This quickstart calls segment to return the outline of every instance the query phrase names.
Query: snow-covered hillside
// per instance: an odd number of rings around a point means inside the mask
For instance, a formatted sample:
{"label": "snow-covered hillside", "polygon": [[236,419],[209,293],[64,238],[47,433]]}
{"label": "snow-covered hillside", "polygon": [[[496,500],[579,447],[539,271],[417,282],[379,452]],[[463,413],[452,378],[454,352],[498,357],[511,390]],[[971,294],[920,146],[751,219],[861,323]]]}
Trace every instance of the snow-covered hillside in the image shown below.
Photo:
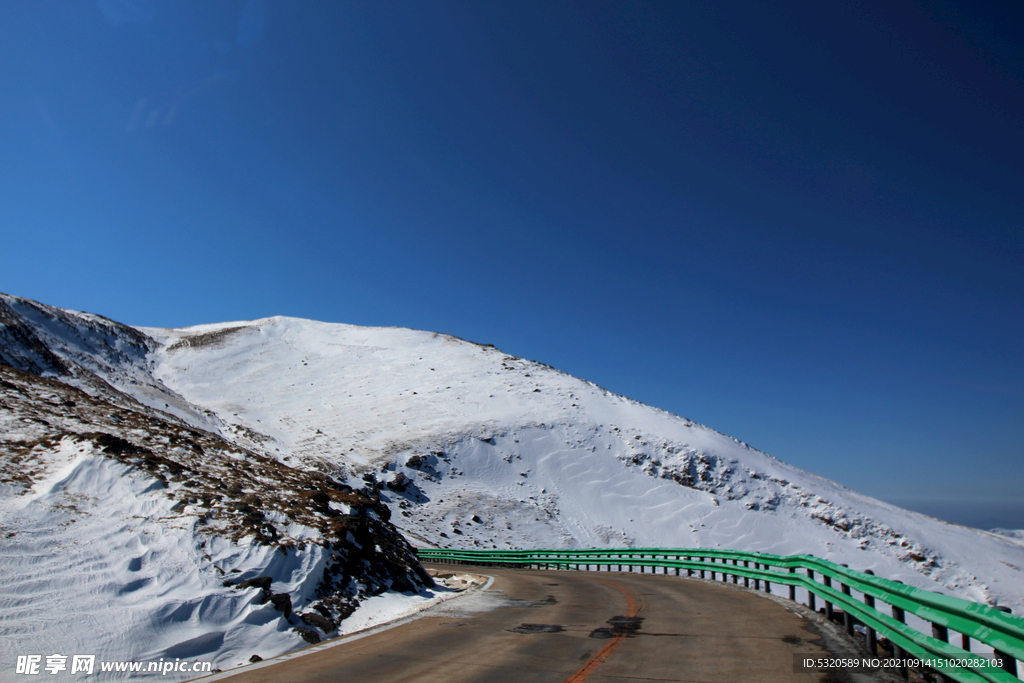
{"label": "snow-covered hillside", "polygon": [[[56,355],[48,373],[94,390],[102,399],[66,384],[0,364],[0,624],[0,680],[14,680],[17,656],[96,654],[101,661],[202,660],[222,669],[239,665],[255,654],[266,658],[373,621],[376,615],[410,610],[428,597],[430,581],[416,561],[406,540],[389,524],[390,510],[371,492],[355,490],[320,473],[295,469],[150,409],[108,385],[85,366],[102,367],[101,362],[76,363]],[[80,348],[97,332],[116,352],[125,334],[108,322],[100,330],[87,326],[68,344]],[[38,359],[42,345],[12,345],[6,338],[4,351],[26,365]],[[155,383],[126,384],[150,396]],[[122,377],[132,377],[131,367],[115,367]],[[389,592],[403,600],[373,597]],[[177,673],[171,679],[190,678],[192,673]]]}
{"label": "snow-covered hillside", "polygon": [[1024,608],[1024,545],[1012,538],[961,527],[888,505],[796,468],[704,426],[611,393],[545,365],[445,335],[394,328],[367,328],[279,317],[182,329],[131,329],[106,320],[4,296],[0,301],[21,336],[7,333],[3,362],[64,381],[166,423],[200,431],[290,471],[322,475],[379,497],[392,511],[391,520],[415,542],[460,547],[660,546],[730,548],[787,554],[810,553],[921,587],[975,600]]}
{"label": "snow-covered hillside", "polygon": [[379,484],[399,526],[425,543],[466,547],[550,547],[614,545],[724,547],[786,554],[810,553],[919,586],[977,600],[1024,607],[1024,552],[1010,538],[950,524],[878,501],[791,466],[702,425],[616,395],[544,365],[441,334],[390,328],[366,328],[278,317],[263,320],[172,330],[143,330],[159,344],[153,356],[155,378],[188,401],[223,418],[227,435],[285,461]]}

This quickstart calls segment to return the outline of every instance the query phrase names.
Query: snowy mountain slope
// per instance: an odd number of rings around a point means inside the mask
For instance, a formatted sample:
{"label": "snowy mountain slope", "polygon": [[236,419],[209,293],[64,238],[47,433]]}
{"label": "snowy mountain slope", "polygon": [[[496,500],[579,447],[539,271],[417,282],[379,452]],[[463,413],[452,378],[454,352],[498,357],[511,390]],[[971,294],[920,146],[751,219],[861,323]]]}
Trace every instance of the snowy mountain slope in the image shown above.
{"label": "snowy mountain slope", "polygon": [[403,540],[386,521],[390,511],[373,498],[340,485],[317,473],[302,472],[241,449],[212,434],[162,420],[97,399],[70,386],[0,365],[0,614],[5,638],[0,639],[0,680],[13,676],[16,654],[96,653],[105,661],[199,658],[223,669],[246,662],[251,655],[274,656],[334,632],[369,597],[389,589],[407,591],[412,602],[429,582]]}
{"label": "snowy mountain slope", "polygon": [[54,378],[114,404],[159,417],[181,420],[203,429],[216,432],[220,426],[214,417],[200,412],[153,378],[148,357],[157,345],[139,330],[93,314],[69,311],[0,293],[0,363],[42,377]]}
{"label": "snowy mountain slope", "polygon": [[1016,540],[1016,541],[1024,543],[1024,530],[1019,529],[1015,530],[1007,529],[998,528],[990,530],[991,532],[1002,536]]}
{"label": "snowy mountain slope", "polygon": [[[107,345],[79,340],[98,318],[6,297],[10,311],[40,311],[16,319],[51,354],[101,378],[116,393],[144,405],[139,411],[179,428],[191,428],[297,472],[320,473],[379,494],[392,510],[392,521],[417,542],[464,547],[643,546],[724,547],[786,554],[811,553],[914,585],[971,599],[1024,609],[1024,546],[1014,539],[954,525],[888,505],[791,466],[706,427],[617,395],[543,365],[445,335],[397,328],[367,328],[278,317],[181,329],[129,329],[107,320],[102,330]],[[142,339],[145,355],[112,355],[135,335]],[[15,339],[21,356],[46,360],[43,352]],[[77,380],[84,391],[97,392],[93,383]]]}
{"label": "snowy mountain slope", "polygon": [[1011,539],[947,523],[883,503],[796,468],[708,428],[609,392],[540,364],[444,335],[394,328],[364,328],[279,317],[177,330],[143,330],[159,345],[151,357],[157,379],[190,402],[220,416],[237,439],[285,462],[365,480],[376,485],[396,510],[395,522],[413,537],[429,543],[470,547],[635,545],[725,547],[780,553],[810,553],[924,587],[978,600],[1024,607],[1024,553]]}

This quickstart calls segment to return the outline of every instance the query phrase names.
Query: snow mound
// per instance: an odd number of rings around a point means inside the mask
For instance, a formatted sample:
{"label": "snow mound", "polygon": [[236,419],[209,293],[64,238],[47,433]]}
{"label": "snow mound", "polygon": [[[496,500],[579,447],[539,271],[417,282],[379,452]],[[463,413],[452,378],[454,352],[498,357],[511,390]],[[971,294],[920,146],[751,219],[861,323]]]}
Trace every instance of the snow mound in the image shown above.
{"label": "snow mound", "polygon": [[[6,662],[0,680],[14,675],[17,655],[94,654],[100,662],[198,659],[223,669],[247,662],[252,655],[273,656],[392,613],[402,613],[434,595],[424,587],[431,584],[403,538],[386,521],[390,511],[376,499],[343,486],[318,473],[300,472],[243,450],[214,436],[97,400],[70,386],[0,366],[0,501],[0,606],[5,636],[0,642],[0,661]],[[96,672],[99,679],[119,677]],[[181,671],[170,678],[191,677]]]}

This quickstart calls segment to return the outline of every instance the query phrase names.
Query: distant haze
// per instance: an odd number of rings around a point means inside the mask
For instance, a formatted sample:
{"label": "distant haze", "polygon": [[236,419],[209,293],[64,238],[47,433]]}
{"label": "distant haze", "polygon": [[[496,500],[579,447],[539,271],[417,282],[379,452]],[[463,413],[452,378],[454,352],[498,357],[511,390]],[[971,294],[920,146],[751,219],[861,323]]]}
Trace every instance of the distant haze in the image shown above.
{"label": "distant haze", "polygon": [[897,498],[891,501],[897,505],[948,521],[985,530],[997,528],[1010,529],[1024,529],[1024,504],[1020,501],[957,501],[908,499],[902,500]]}

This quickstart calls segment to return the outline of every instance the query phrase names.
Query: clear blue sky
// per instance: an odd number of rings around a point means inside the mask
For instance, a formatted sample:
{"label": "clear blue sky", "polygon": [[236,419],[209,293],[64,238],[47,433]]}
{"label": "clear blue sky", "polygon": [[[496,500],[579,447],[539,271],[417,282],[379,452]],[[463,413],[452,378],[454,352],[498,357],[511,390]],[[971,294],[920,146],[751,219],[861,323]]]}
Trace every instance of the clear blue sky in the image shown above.
{"label": "clear blue sky", "polygon": [[222,0],[11,0],[0,5],[0,291],[147,326],[178,326],[281,314],[354,324],[403,326],[449,333],[547,363],[623,394],[702,422],[803,468],[879,497],[969,524],[1024,527],[1024,65],[1022,3],[910,2],[491,2]]}

